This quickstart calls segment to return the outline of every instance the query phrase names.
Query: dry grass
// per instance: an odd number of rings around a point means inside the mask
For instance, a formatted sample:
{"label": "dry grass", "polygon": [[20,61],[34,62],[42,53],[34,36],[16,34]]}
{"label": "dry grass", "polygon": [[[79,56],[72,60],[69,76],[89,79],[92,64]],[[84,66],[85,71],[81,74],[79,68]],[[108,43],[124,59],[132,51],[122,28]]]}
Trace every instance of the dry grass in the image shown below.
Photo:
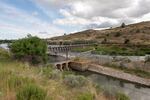
{"label": "dry grass", "polygon": [[[129,39],[130,41],[130,43],[135,44],[142,44],[149,45],[150,43],[150,33],[149,35],[150,31],[150,22],[143,22],[134,24],[128,25],[126,25],[125,28],[121,28],[121,27],[114,28],[103,30],[88,30],[80,32],[78,32],[76,33],[63,36],[55,37],[49,40],[57,40],[55,41],[62,40],[74,41],[77,40],[94,40],[101,41],[105,38],[106,38],[108,43],[124,43],[125,39]],[[115,35],[118,34],[120,35]]]}
{"label": "dry grass", "polygon": [[[70,88],[64,84],[62,80],[56,80],[50,79],[43,74],[42,72],[42,68],[40,68],[36,66],[31,66],[27,63],[23,63],[16,61],[8,61],[4,60],[3,62],[1,59],[0,64],[0,100],[16,100],[16,94],[19,88],[20,89],[24,84],[29,83],[33,83],[43,88],[47,93],[46,100],[77,100],[78,95],[82,94],[80,93],[88,92],[94,95],[95,97],[97,94],[95,88],[90,84],[87,86],[80,88]],[[105,99],[100,99],[102,100],[106,100],[105,98],[102,94],[100,97]],[[11,77],[13,79],[10,81]],[[14,78],[15,80],[15,81],[13,80]],[[21,82],[23,83],[20,83]]]}

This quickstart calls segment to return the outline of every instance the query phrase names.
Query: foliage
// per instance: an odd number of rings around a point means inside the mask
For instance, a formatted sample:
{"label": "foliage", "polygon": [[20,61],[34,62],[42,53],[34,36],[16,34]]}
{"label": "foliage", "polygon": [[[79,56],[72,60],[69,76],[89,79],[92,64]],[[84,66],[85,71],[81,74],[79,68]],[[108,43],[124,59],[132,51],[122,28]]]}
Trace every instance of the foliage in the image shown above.
{"label": "foliage", "polygon": [[106,85],[108,86],[103,87],[104,94],[109,98],[115,97],[117,92],[117,89],[113,87],[110,86],[110,85]]}
{"label": "foliage", "polygon": [[25,84],[33,83],[33,80],[30,79],[26,77],[26,78],[20,76],[12,75],[11,75],[8,80],[8,85],[10,89],[19,89],[20,88]]}
{"label": "foliage", "polygon": [[129,39],[125,39],[124,42],[124,44],[127,44],[131,41]]}
{"label": "foliage", "polygon": [[11,57],[11,54],[7,51],[3,49],[0,48],[0,59],[7,59]]}
{"label": "foliage", "polygon": [[98,93],[99,93],[103,91],[102,87],[98,84],[93,85],[95,86],[97,94]]}
{"label": "foliage", "polygon": [[17,96],[17,100],[45,100],[46,96],[46,92],[41,88],[38,86],[34,84],[29,84],[25,86],[18,91],[16,95],[17,95],[16,98]]}
{"label": "foliage", "polygon": [[117,93],[116,95],[116,99],[119,100],[130,100],[129,97],[122,93]]}
{"label": "foliage", "polygon": [[145,58],[145,62],[150,62],[150,55],[147,55]]}
{"label": "foliage", "polygon": [[88,93],[83,93],[78,96],[77,99],[78,100],[94,100],[93,95],[92,94],[87,92]]}
{"label": "foliage", "polygon": [[16,41],[12,43],[11,48],[11,50],[14,55],[17,59],[21,59],[29,61],[33,64],[41,63],[46,62],[47,58],[46,54],[47,48],[46,42],[45,42],[37,37],[27,37],[29,38],[24,38]]}
{"label": "foliage", "polygon": [[43,67],[42,69],[43,75],[44,75],[49,78],[51,75],[53,70],[51,65],[49,66]]}
{"label": "foliage", "polygon": [[72,41],[72,44],[75,44],[73,45],[78,44],[92,44],[97,43],[97,41],[91,40],[76,40]]}
{"label": "foliage", "polygon": [[140,56],[145,56],[146,54],[150,54],[150,48],[145,46],[137,47],[133,46],[129,47],[131,46],[114,46],[116,45],[110,46],[100,45],[95,49],[96,50],[91,52],[95,54],[110,55],[115,55],[130,56],[135,56],[133,55]]}
{"label": "foliage", "polygon": [[75,56],[74,61],[80,61],[81,58],[80,57],[76,57]]}
{"label": "foliage", "polygon": [[121,36],[121,33],[120,32],[116,32],[114,36],[117,37]]}
{"label": "foliage", "polygon": [[63,78],[64,78],[69,75],[73,75],[76,74],[72,71],[63,71],[62,74],[63,74]]}
{"label": "foliage", "polygon": [[50,75],[50,78],[53,79],[59,80],[62,79],[63,76],[61,71],[57,70],[53,70]]}
{"label": "foliage", "polygon": [[11,43],[15,40],[0,40],[0,43]]}
{"label": "foliage", "polygon": [[85,47],[81,48],[75,48],[70,51],[74,52],[84,52],[88,51],[93,50],[93,47]]}
{"label": "foliage", "polygon": [[126,26],[125,23],[122,23],[121,26],[121,28],[124,28]]}
{"label": "foliage", "polygon": [[104,38],[101,43],[104,44],[108,43],[107,42],[107,38]]}
{"label": "foliage", "polygon": [[77,76],[73,75],[69,75],[64,78],[64,83],[68,86],[73,87],[71,88],[77,87],[81,87],[86,85],[88,81],[84,76],[76,75]]}

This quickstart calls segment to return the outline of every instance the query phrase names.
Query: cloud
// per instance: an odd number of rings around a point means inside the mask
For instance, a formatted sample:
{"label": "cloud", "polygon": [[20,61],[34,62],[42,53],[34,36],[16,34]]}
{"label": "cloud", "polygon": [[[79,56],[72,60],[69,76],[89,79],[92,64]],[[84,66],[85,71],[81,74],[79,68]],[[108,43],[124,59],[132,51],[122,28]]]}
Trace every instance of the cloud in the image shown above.
{"label": "cloud", "polygon": [[130,9],[129,10],[127,13],[130,17],[134,17],[135,18],[144,16],[146,14],[150,13],[150,7],[149,3],[150,5],[150,0],[138,0],[135,6]]}
{"label": "cloud", "polygon": [[[119,24],[123,22],[127,23],[127,24],[135,22],[140,19],[141,22],[143,20],[139,17],[142,17],[150,12],[150,8],[149,3],[150,5],[150,0],[55,0],[37,0],[44,3],[47,3],[44,1],[49,1],[49,4],[44,4],[44,6],[48,5],[50,9],[54,8],[58,10],[63,17],[64,18],[59,18],[53,21],[55,24],[62,25],[81,25],[84,27],[91,25],[99,26],[103,27],[103,26],[116,25],[117,23]],[[97,20],[93,20],[96,18],[98,18]],[[54,5],[55,6],[50,6],[50,5]],[[43,6],[42,4],[41,6]],[[104,24],[105,22],[105,25]],[[107,22],[107,25],[106,24]]]}
{"label": "cloud", "polygon": [[[64,33],[64,30],[59,28],[52,24],[48,22],[44,21],[36,16],[39,14],[36,12],[34,12],[31,14],[28,13],[23,10],[21,10],[15,7],[2,3],[0,3],[0,12],[1,10],[0,19],[1,17],[0,23],[0,27],[1,31],[6,33],[7,30],[7,33],[16,34],[20,33],[21,34],[23,34],[20,36],[26,36],[27,33],[32,33],[30,34],[35,35],[43,38],[55,36],[53,35],[59,35]],[[49,33],[47,34],[39,34],[40,32],[44,32],[42,31]],[[6,36],[4,38],[8,36],[6,34]],[[17,36],[20,37],[19,35]],[[57,34],[58,33],[60,34]]]}

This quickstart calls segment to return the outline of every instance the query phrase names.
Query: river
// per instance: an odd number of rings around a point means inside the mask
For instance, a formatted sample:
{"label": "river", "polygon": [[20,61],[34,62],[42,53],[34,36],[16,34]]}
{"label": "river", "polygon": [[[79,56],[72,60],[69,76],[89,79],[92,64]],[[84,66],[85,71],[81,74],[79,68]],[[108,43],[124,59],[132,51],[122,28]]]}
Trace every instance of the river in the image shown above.
{"label": "river", "polygon": [[0,44],[0,48],[2,48],[8,50],[9,48],[7,43],[2,43],[4,44]]}
{"label": "river", "polygon": [[123,93],[127,95],[132,100],[150,100],[150,88],[139,85],[132,83],[127,82],[123,80],[118,79],[103,75],[92,72],[87,71],[85,72],[80,72],[74,71],[77,72],[79,74],[86,76],[88,78],[93,82],[97,84],[111,93],[114,93],[118,91]]}

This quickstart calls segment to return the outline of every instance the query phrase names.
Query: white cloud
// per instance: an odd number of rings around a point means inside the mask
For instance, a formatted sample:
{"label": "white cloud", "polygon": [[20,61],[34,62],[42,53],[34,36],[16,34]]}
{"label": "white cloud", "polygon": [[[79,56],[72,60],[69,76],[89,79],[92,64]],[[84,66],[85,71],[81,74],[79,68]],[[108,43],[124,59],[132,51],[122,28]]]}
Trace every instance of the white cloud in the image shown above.
{"label": "white cloud", "polygon": [[[32,33],[30,34],[35,35],[43,38],[50,37],[57,35],[63,34],[64,32],[64,30],[60,29],[54,25],[49,23],[50,22],[46,22],[41,19],[35,16],[39,13],[35,12],[32,13],[34,14],[29,14],[26,12],[22,10],[16,8],[12,6],[4,4],[5,3],[1,3],[0,5],[1,15],[0,13],[0,18],[3,18],[4,20],[1,19],[0,22],[0,29],[3,30],[7,30],[7,32],[14,33],[14,34],[18,33],[23,34],[24,37],[27,33]],[[48,34],[38,34],[41,32],[45,32]],[[57,34],[58,33],[60,34]]]}
{"label": "white cloud", "polygon": [[[77,25],[82,25],[83,27],[94,24],[107,26],[112,25],[116,25],[121,23],[124,22],[128,24],[130,23],[137,22],[137,20],[145,20],[143,19],[142,19],[144,15],[148,14],[150,12],[150,8],[149,3],[150,5],[150,0],[35,0],[38,1],[42,4],[39,6],[46,7],[47,9],[47,10],[56,8],[54,9],[58,11],[59,11],[64,18],[60,18],[53,21],[55,24],[62,25],[73,25],[73,26]],[[108,23],[108,25],[104,25],[104,23]],[[104,26],[99,26],[102,27]]]}

